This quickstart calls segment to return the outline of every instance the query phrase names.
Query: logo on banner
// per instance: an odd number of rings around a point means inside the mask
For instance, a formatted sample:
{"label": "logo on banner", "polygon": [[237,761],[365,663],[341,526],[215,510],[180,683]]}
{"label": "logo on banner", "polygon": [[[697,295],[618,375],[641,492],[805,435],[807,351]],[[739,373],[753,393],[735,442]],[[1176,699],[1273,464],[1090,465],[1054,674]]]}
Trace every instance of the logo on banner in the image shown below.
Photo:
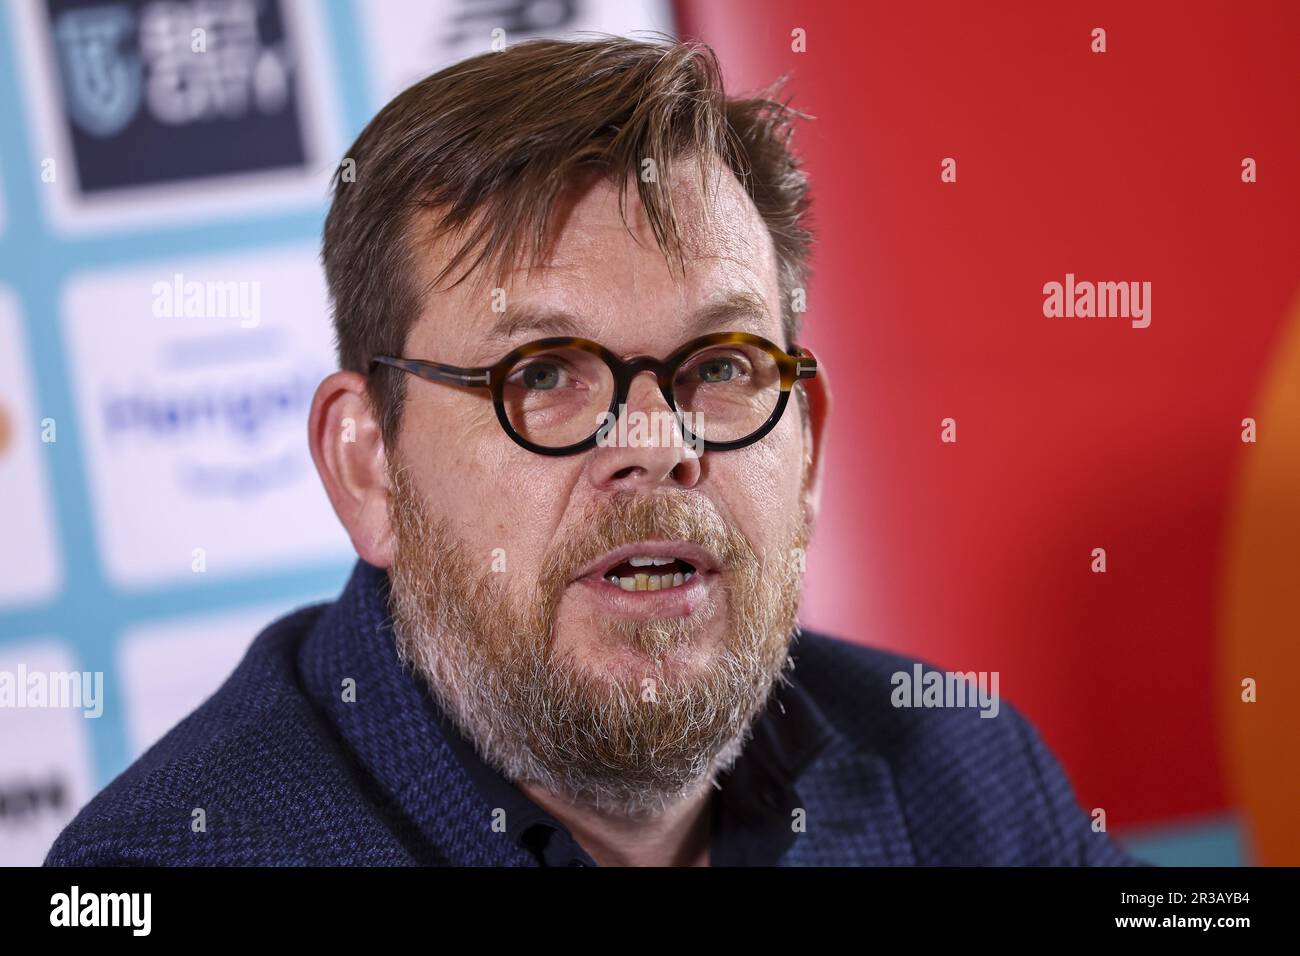
{"label": "logo on banner", "polygon": [[62,303],[78,410],[104,564],[115,583],[137,586],[204,573],[222,575],[305,560],[319,561],[347,555],[347,541],[318,482],[303,431],[317,384],[337,367],[331,343],[328,297],[313,247],[278,250],[258,249],[231,256],[175,260],[78,275],[65,290]]}
{"label": "logo on banner", "polygon": [[90,195],[116,189],[255,172],[305,168],[309,161],[293,53],[294,39],[279,0],[140,0],[110,3],[81,0],[45,0],[80,190]]}
{"label": "logo on banner", "polygon": [[118,133],[126,126],[139,108],[142,86],[142,71],[139,57],[126,49],[128,39],[134,30],[136,22],[130,11],[120,6],[65,11],[55,24],[54,35],[69,113],[74,123],[90,135],[104,137]]}
{"label": "logo on banner", "polygon": [[0,459],[2,459],[8,449],[13,429],[10,423],[10,416],[4,404],[0,402]]}

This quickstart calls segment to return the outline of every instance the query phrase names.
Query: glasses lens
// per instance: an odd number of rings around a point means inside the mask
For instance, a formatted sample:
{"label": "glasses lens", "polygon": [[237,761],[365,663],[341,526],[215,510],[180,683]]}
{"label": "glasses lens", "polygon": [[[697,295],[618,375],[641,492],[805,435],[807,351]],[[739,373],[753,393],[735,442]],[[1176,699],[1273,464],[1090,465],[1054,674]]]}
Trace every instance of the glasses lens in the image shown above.
{"label": "glasses lens", "polygon": [[511,368],[503,388],[503,399],[507,418],[517,434],[536,445],[549,448],[562,448],[584,441],[599,429],[602,414],[610,409],[614,387],[611,371],[601,358],[584,350],[573,348],[558,348],[526,356]]}
{"label": "glasses lens", "polygon": [[775,410],[781,394],[781,377],[777,361],[764,349],[748,344],[739,343],[705,347],[691,355],[680,367],[674,379],[674,398],[688,430],[701,439],[720,442],[742,440],[761,428]]}

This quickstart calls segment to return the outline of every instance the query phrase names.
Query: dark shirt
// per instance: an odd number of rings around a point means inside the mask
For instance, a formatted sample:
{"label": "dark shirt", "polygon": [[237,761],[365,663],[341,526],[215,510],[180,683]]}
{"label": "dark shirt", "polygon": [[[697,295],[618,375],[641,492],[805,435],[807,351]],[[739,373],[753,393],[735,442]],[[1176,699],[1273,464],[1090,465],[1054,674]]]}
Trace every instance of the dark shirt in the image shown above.
{"label": "dark shirt", "polygon": [[[732,769],[719,777],[718,786],[710,793],[710,866],[775,866],[794,841],[802,805],[795,786],[800,773],[828,742],[831,728],[804,691],[793,685],[777,688],[753,728],[753,734]],[[542,867],[598,865],[573,837],[567,827],[484,762],[471,744],[442,713],[438,714],[449,745],[490,807],[505,811],[506,834],[531,853]]]}

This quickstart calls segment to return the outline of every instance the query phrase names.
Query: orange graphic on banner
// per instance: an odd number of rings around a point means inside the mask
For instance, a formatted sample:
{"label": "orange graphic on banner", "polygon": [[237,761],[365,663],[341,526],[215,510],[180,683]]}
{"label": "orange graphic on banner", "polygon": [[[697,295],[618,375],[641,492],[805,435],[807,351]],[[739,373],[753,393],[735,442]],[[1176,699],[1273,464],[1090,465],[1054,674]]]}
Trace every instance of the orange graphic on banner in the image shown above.
{"label": "orange graphic on banner", "polygon": [[[1257,442],[1242,444],[1243,466],[1227,535],[1221,597],[1218,684],[1212,691],[1221,715],[1226,776],[1245,821],[1252,863],[1268,865],[1293,864],[1300,858],[1300,298],[1283,330],[1275,364],[1267,376],[1256,407],[1242,414],[1257,421]],[[1254,680],[1256,702],[1243,702],[1243,681]]]}

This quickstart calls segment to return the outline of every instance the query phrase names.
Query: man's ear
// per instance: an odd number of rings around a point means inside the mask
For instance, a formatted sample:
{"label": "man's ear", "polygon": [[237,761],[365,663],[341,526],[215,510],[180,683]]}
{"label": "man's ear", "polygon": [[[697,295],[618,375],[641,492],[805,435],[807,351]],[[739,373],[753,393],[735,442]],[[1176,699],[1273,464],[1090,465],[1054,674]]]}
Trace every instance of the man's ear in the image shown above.
{"label": "man's ear", "polygon": [[820,509],[821,491],[826,459],[825,443],[829,433],[827,426],[832,405],[829,379],[825,364],[820,363],[815,378],[801,380],[796,387],[803,389],[807,403],[807,436],[811,440],[807,500],[808,525],[811,530],[814,526]]}
{"label": "man's ear", "polygon": [[388,515],[389,487],[382,430],[367,396],[365,377],[355,372],[339,371],[326,377],[316,389],[309,416],[309,442],[313,460],[334,510],[361,558],[378,568],[389,568],[393,556],[393,538]]}

